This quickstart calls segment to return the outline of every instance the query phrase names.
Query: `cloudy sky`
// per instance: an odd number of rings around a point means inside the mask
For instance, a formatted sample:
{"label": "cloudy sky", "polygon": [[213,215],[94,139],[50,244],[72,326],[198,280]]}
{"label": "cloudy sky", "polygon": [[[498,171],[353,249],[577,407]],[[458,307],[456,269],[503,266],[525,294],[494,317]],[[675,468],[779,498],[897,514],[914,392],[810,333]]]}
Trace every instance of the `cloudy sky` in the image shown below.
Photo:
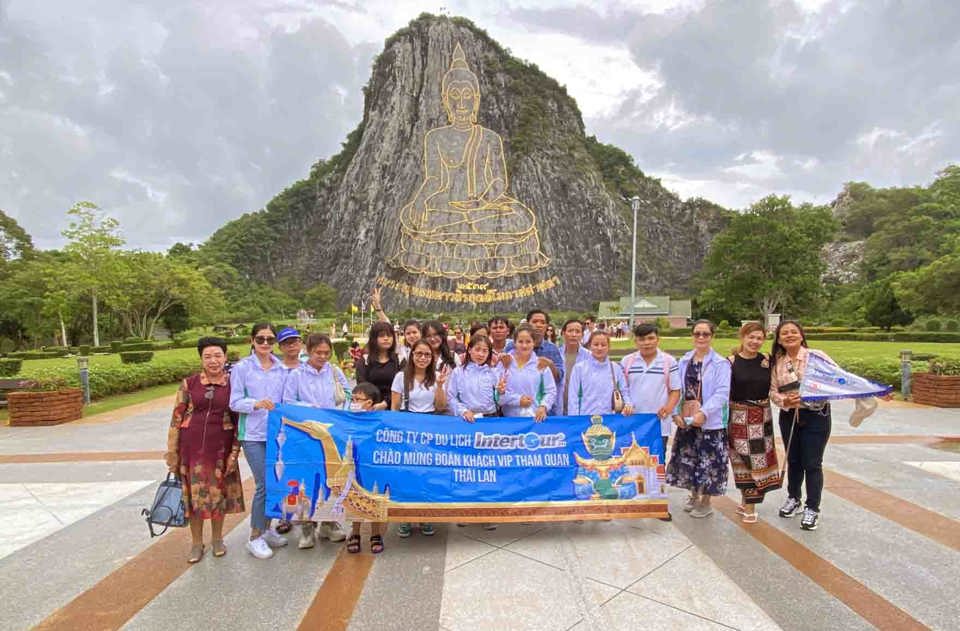
{"label": "cloudy sky", "polygon": [[701,196],[738,209],[769,193],[789,194],[797,201],[829,202],[845,181],[864,180],[876,186],[927,184],[944,165],[960,162],[960,4],[945,0],[649,1],[470,0],[427,3],[398,0],[211,0],[199,3],[191,0],[0,0],[0,208],[17,219],[43,248],[60,246],[66,211],[76,200],[92,200],[119,220],[129,246],[162,250],[177,241],[201,242],[227,220],[259,208],[283,187],[305,176],[315,159],[332,155],[362,116],[362,87],[385,38],[424,11],[467,16],[516,55],[533,62],[568,88],[581,107],[588,132],[631,153],[640,167],[683,197]]}

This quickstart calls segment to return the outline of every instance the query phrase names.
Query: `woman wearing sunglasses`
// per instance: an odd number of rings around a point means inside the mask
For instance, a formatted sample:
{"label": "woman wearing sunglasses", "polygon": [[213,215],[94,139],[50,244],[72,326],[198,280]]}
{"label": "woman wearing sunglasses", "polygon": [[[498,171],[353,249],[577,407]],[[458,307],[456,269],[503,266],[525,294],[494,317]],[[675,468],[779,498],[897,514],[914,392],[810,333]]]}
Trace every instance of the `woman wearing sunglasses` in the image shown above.
{"label": "woman wearing sunglasses", "polygon": [[728,458],[726,431],[731,375],[730,362],[711,347],[716,327],[710,320],[698,320],[693,327],[693,350],[685,354],[679,363],[681,397],[679,413],[673,416],[674,424],[678,427],[666,473],[666,482],[670,485],[688,489],[690,493],[683,508],[691,517],[704,518],[712,514],[711,496],[724,494],[727,486]]}
{"label": "woman wearing sunglasses", "polygon": [[256,488],[251,507],[251,531],[249,540],[246,545],[248,551],[258,559],[266,559],[274,556],[271,548],[287,546],[287,539],[268,526],[268,521],[265,515],[265,465],[267,422],[269,412],[282,400],[284,384],[287,373],[282,363],[272,352],[277,339],[274,326],[268,322],[254,324],[251,335],[252,353],[238,362],[231,370],[231,381],[230,408],[240,414],[238,426],[238,437],[255,480]]}

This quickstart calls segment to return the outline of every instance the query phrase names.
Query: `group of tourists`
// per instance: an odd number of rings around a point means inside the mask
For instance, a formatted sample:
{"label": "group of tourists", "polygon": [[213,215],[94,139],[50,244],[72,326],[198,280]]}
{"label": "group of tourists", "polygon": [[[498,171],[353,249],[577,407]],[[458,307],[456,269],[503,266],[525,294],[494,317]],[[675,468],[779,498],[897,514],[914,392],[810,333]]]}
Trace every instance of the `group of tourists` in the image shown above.
{"label": "group of tourists", "polygon": [[[757,507],[768,491],[781,487],[771,403],[779,408],[779,425],[788,464],[788,497],[778,512],[782,518],[802,514],[801,529],[814,531],[818,527],[823,480],[822,457],[831,429],[830,404],[809,405],[799,398],[799,385],[810,353],[802,327],[797,321],[782,321],[774,333],[772,353],[760,352],[767,335],[759,323],[747,323],[739,331],[739,346],[727,355],[712,348],[716,326],[706,319],[694,322],[691,349],[678,360],[659,348],[659,331],[655,324],[639,324],[632,329],[636,350],[617,361],[609,357],[611,332],[573,318],[561,324],[558,345],[546,338],[551,324],[548,312],[533,308],[517,326],[501,315],[471,325],[468,332],[450,332],[439,320],[407,321],[395,327],[375,302],[381,320],[372,325],[361,356],[355,363],[355,386],[332,360],[333,344],[329,336],[313,332],[304,339],[297,330],[259,322],[251,330],[251,353],[230,368],[223,339],[206,337],[197,341],[202,371],[181,383],[168,435],[167,465],[180,478],[193,541],[187,561],[194,563],[204,557],[203,521],[211,520],[213,556],[224,555],[223,516],[246,509],[237,464],[241,448],[255,480],[247,551],[263,560],[288,543],[289,522],[268,519],[265,513],[267,416],[278,403],[290,403],[353,411],[388,410],[451,415],[469,423],[488,416],[529,417],[539,423],[549,416],[654,414],[659,418],[663,451],[667,455],[666,483],[690,491],[682,509],[694,519],[712,515],[711,497],[725,495],[730,468],[742,498],[737,512],[747,525],[758,521]],[[348,536],[336,522],[300,523],[299,548],[311,548],[317,540],[344,541],[350,553],[361,551],[360,522],[355,522]],[[371,524],[370,552],[383,552],[385,524]],[[397,536],[410,537],[413,524],[398,524]],[[434,535],[433,524],[420,523],[420,535]]]}

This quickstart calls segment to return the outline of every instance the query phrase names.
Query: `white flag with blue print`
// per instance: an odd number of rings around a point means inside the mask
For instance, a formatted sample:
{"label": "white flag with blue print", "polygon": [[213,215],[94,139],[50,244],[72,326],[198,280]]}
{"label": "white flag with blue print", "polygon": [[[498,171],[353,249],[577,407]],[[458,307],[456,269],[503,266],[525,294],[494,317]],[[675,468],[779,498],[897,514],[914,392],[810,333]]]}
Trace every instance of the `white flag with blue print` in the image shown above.
{"label": "white flag with blue print", "polygon": [[842,399],[854,399],[870,397],[882,397],[889,394],[894,390],[892,386],[883,385],[844,370],[816,353],[810,352],[808,358],[801,384],[800,393],[802,400],[809,402]]}

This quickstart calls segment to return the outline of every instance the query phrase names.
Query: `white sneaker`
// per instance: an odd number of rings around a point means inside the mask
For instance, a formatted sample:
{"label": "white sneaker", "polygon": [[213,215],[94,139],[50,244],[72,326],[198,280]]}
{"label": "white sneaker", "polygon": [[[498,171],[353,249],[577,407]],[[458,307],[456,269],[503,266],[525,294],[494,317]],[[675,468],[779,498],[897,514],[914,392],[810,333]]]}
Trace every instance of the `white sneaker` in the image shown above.
{"label": "white sneaker", "polygon": [[301,525],[301,531],[298,546],[299,549],[306,549],[313,548],[315,544],[315,525],[312,523],[306,523]]}
{"label": "white sneaker", "polygon": [[339,524],[336,522],[322,522],[319,527],[317,534],[317,538],[326,538],[333,542],[341,542],[346,539],[346,535]]}
{"label": "white sneaker", "polygon": [[265,541],[268,546],[272,548],[277,548],[287,546],[288,542],[287,538],[276,532],[273,528],[269,528],[263,533],[261,538]]}
{"label": "white sneaker", "polygon": [[274,553],[262,536],[253,540],[249,540],[246,544],[246,549],[250,554],[259,559],[268,559],[272,557]]}

